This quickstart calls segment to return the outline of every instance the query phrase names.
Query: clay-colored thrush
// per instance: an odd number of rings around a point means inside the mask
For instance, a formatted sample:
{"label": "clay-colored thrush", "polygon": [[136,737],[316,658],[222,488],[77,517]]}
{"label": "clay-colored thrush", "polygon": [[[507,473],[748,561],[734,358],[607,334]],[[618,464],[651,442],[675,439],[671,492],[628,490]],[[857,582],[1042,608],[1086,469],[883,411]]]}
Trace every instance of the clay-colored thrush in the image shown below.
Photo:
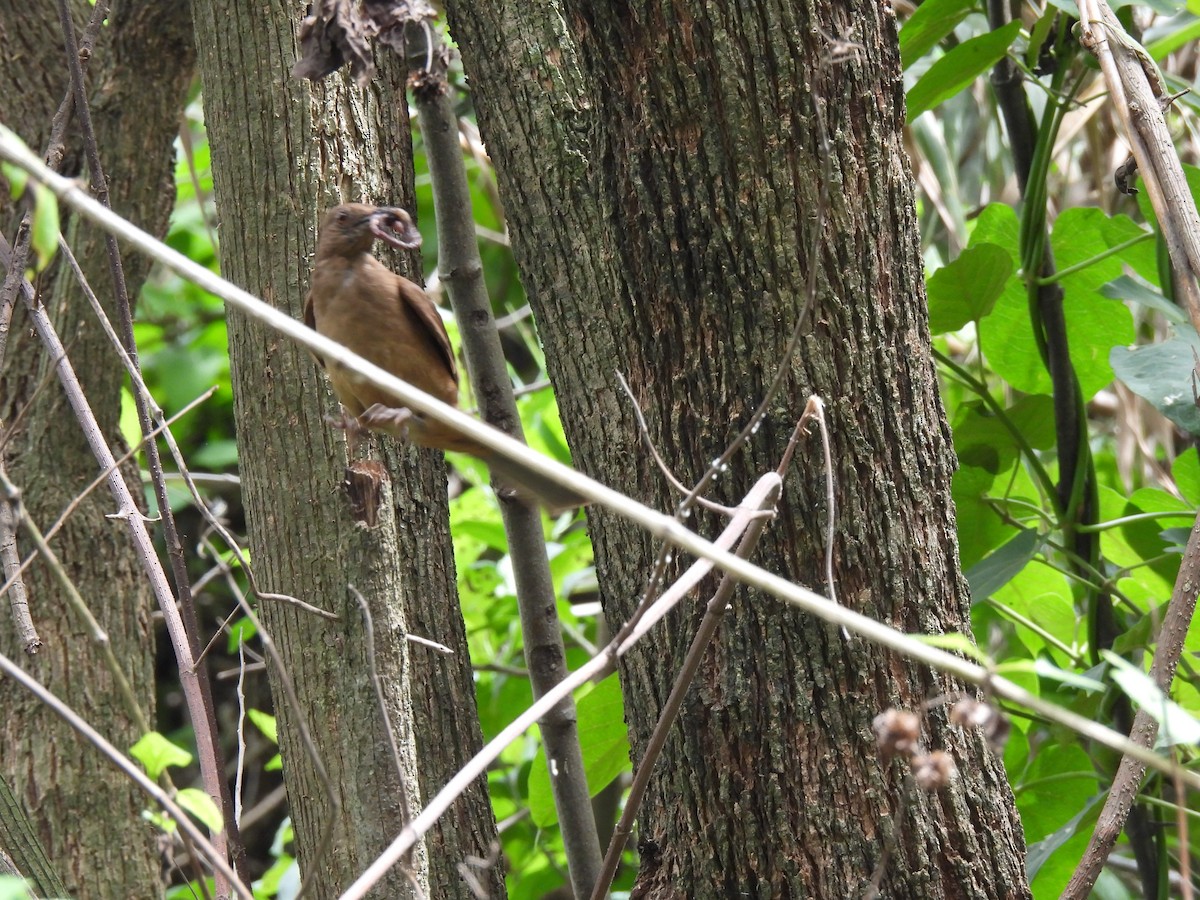
{"label": "clay-colored thrush", "polygon": [[[459,387],[457,368],[450,342],[436,306],[419,286],[390,270],[370,253],[377,238],[404,250],[420,246],[421,238],[406,210],[398,208],[379,208],[358,204],[346,204],[330,209],[321,227],[311,286],[303,311],[306,324],[392,374],[451,405],[458,405]],[[511,462],[449,426],[410,411],[395,397],[335,362],[318,357],[345,412],[342,422],[351,434],[357,426],[385,432],[422,446],[470,453],[487,463],[500,483],[556,512],[583,504],[583,499],[526,465]]]}

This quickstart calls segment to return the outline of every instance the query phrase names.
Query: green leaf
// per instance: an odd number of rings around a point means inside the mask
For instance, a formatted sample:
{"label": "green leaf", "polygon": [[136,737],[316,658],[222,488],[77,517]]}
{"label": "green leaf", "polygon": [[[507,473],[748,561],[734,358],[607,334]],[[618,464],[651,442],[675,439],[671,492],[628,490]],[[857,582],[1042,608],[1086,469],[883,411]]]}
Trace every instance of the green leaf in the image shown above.
{"label": "green leaf", "polygon": [[33,895],[29,891],[23,878],[7,875],[0,875],[0,900],[31,900]]}
{"label": "green leaf", "polygon": [[1172,466],[1172,476],[1178,489],[1187,501],[1193,506],[1200,505],[1200,455],[1194,445],[1183,451],[1175,460]]}
{"label": "green leaf", "polygon": [[1023,529],[1010,540],[970,568],[965,574],[971,590],[972,602],[976,603],[985,600],[1015,577],[1037,553],[1043,542],[1042,536],[1034,529]]}
{"label": "green leaf", "polygon": [[228,635],[227,644],[227,654],[236,655],[241,644],[250,641],[258,631],[250,619],[244,617],[231,624]]}
{"label": "green leaf", "polygon": [[[1132,315],[1124,305],[1106,298],[1099,289],[1121,273],[1122,260],[1134,261],[1138,247],[1128,247],[1119,255],[1096,258],[1111,248],[1145,232],[1125,217],[1108,217],[1100,210],[1084,209],[1065,212],[1055,224],[1052,240],[1057,264],[1063,269],[1071,265],[1091,263],[1062,279],[1063,313],[1067,325],[1069,356],[1086,400],[1113,381],[1110,348],[1132,342],[1135,337]],[[1009,279],[991,314],[982,319],[979,327],[980,343],[990,364],[1011,386],[1028,393],[1050,393],[1050,383],[1030,322],[1028,291],[1016,276]]]}
{"label": "green leaf", "polygon": [[929,324],[931,335],[959,330],[969,322],[978,320],[989,314],[1014,269],[1012,257],[1002,248],[994,244],[980,243],[967,248],[951,263],[935,272],[928,280]]}
{"label": "green leaf", "polygon": [[1014,404],[1003,411],[1003,418],[980,400],[961,404],[952,426],[955,449],[963,464],[982,467],[995,474],[1008,471],[1024,451],[1013,434],[1014,429],[1033,450],[1047,449],[1053,446],[1055,437],[1053,399],[1041,393],[1019,398]]}
{"label": "green leaf", "polygon": [[[1161,38],[1147,45],[1145,49],[1154,60],[1160,62],[1168,55],[1178,49],[1200,38],[1200,21],[1193,21],[1181,27],[1172,28]],[[1191,8],[1195,5],[1194,0],[1189,0],[1188,9],[1195,14],[1200,14],[1200,10]]]}
{"label": "green leaf", "polygon": [[150,732],[138,740],[130,749],[130,755],[140,762],[151,780],[157,780],[165,769],[172,766],[180,767],[189,765],[193,758],[192,754],[176,745],[158,732]]}
{"label": "green leaf", "polygon": [[208,794],[198,788],[185,788],[178,791],[174,799],[178,805],[201,821],[212,833],[219,833],[224,827],[223,817],[217,805]]}
{"label": "green leaf", "polygon": [[955,28],[975,6],[975,0],[925,0],[914,11],[900,30],[899,39],[902,63],[904,69],[923,56]]}
{"label": "green leaf", "polygon": [[1094,807],[1103,795],[1098,793],[1086,801],[1085,805],[1073,816],[1057,829],[1039,841],[1028,846],[1026,857],[1026,868],[1028,877],[1033,880],[1046,862],[1076,834],[1080,824],[1092,811]]}
{"label": "green leaf", "polygon": [[1192,387],[1192,376],[1195,366],[1194,353],[1200,352],[1200,338],[1187,324],[1176,328],[1177,336],[1169,340],[1132,349],[1122,346],[1114,346],[1110,353],[1110,362],[1115,375],[1134,392],[1148,401],[1165,416],[1186,432],[1200,437],[1200,411],[1196,405]]}
{"label": "green leaf", "polygon": [[275,717],[269,714],[250,707],[247,711],[247,716],[264,735],[273,743],[278,744],[277,727],[277,723]]}
{"label": "green leaf", "polygon": [[913,634],[908,636],[922,643],[953,653],[958,653],[985,666],[991,666],[991,658],[981,650],[969,636],[955,632],[948,632],[943,634]]}
{"label": "green leaf", "polygon": [[[57,249],[59,230],[59,218],[57,200],[54,194],[45,186],[37,182],[31,182],[34,195],[34,210],[32,221],[31,245],[37,257],[36,270],[40,272],[48,265]],[[8,163],[0,163],[0,171],[9,182],[12,199],[16,200],[23,196],[31,183],[30,177],[24,169]]]}
{"label": "green leaf", "polygon": [[1101,655],[1112,667],[1111,678],[1133,702],[1158,722],[1161,728],[1156,747],[1183,744],[1200,745],[1200,722],[1163,693],[1161,689],[1140,669],[1110,651],[1102,651]]}
{"label": "green leaf", "polygon": [[10,182],[10,198],[17,201],[24,193],[30,176],[23,168],[7,162],[0,162],[0,173]]}
{"label": "green leaf", "polygon": [[1015,20],[998,29],[963,42],[934,63],[907,94],[907,122],[911,122],[921,114],[959,92],[1003,57],[1019,33],[1021,25],[1020,20]]}
{"label": "green leaf", "polygon": [[37,271],[44,271],[57,250],[60,225],[57,199],[51,191],[41,184],[37,184],[34,191],[35,205],[32,226],[31,244],[37,256]]}
{"label": "green leaf", "polygon": [[1106,297],[1118,300],[1135,302],[1148,309],[1152,309],[1162,314],[1167,321],[1173,325],[1188,322],[1188,315],[1179,306],[1166,298],[1158,288],[1136,275],[1124,274],[1102,286],[1101,293]]}
{"label": "green leaf", "polygon": [[[253,884],[254,893],[256,898],[261,897],[269,898],[278,896],[285,880],[296,882],[296,888],[299,882],[299,872],[297,863],[291,856],[285,854],[277,859],[267,870],[260,879]],[[288,896],[295,896],[295,887],[292,893]]]}
{"label": "green leaf", "polygon": [[204,880],[208,891],[203,890],[198,881],[193,880],[181,885],[175,885],[168,888],[165,895],[165,900],[196,900],[200,897],[215,895],[215,879],[210,877]]}
{"label": "green leaf", "polygon": [[[618,679],[608,679],[601,682],[577,702],[579,735],[590,797],[594,796],[622,772],[630,768],[628,737],[624,719],[623,703]],[[531,767],[529,781],[529,804],[532,821],[543,829],[557,822],[544,747],[540,747]]]}

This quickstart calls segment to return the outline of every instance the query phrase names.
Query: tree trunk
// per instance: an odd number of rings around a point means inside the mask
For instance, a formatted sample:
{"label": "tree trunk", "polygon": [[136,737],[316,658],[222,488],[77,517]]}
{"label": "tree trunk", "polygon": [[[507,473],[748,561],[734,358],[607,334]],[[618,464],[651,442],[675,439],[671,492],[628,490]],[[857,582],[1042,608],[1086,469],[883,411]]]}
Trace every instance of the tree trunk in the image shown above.
{"label": "tree trunk", "polygon": [[[901,144],[903,98],[894,21],[879,4],[783,3],[766,0],[647,0],[602,4],[571,0],[562,4],[478,0],[449,6],[486,141],[496,165],[519,265],[538,320],[576,462],[599,479],[670,510],[677,501],[645,453],[613,370],[625,374],[650,422],[651,438],[682,480],[692,483],[745,424],[775,371],[804,302],[807,271],[819,269],[812,317],[769,418],[716,485],[714,499],[731,504],[779,457],[810,392],[826,400],[836,480],[835,580],[841,602],[908,632],[969,631],[969,602],[958,564],[950,486],[954,460],[930,356],[911,176]],[[884,857],[883,897],[1027,897],[1021,831],[1001,765],[978,735],[949,727],[942,707],[923,715],[922,743],[954,755],[959,781],[934,795],[918,792],[904,762],[882,760],[872,736],[872,718],[888,707],[915,709],[956,684],[742,588],[685,705],[639,820],[645,854],[635,896],[860,897]],[[803,443],[757,561],[799,583],[823,590],[827,511],[819,440]],[[702,609],[698,604],[678,615],[620,669],[636,764]],[[601,509],[589,513],[606,612],[614,625],[629,617],[655,555],[651,540]],[[830,168],[828,216],[815,259],[809,249],[826,156]],[[821,100],[831,146],[820,149],[813,98]],[[717,521],[706,513],[691,520],[702,533],[716,533]],[[829,34],[857,43],[835,59]]]}
{"label": "tree trunk", "polygon": [[[399,780],[371,682],[362,614],[350,588],[361,591],[372,610],[376,659],[398,735],[411,804],[432,795],[482,743],[449,539],[444,465],[439,454],[371,443],[372,454],[387,465],[379,523],[367,528],[353,516],[343,484],[347,462],[344,439],[323,420],[337,405],[311,357],[244,316],[230,312],[229,331],[241,473],[253,556],[261,589],[295,595],[341,616],[336,624],[268,600],[260,605],[263,621],[277,644],[340,804],[332,811],[319,772],[304,751],[295,710],[286,702],[278,669],[271,665],[271,682],[302,874],[320,898],[338,896],[403,827]],[[326,207],[347,199],[413,207],[411,147],[401,71],[385,69],[367,90],[350,87],[344,72],[314,86],[290,78],[303,3],[274,2],[250,11],[244,4],[204,0],[197,4],[197,23],[225,276],[298,317],[307,291],[318,217]],[[468,855],[487,857],[495,831],[484,779],[480,779],[427,840],[428,866],[416,859],[427,897],[471,897],[455,868]],[[405,644],[405,631],[446,643],[456,655],[445,656]],[[377,896],[409,897],[412,888],[394,869]],[[503,869],[475,873],[497,898],[503,895]],[[319,858],[316,849],[326,823],[334,827],[334,844]]]}
{"label": "tree trunk", "polygon": [[[148,803],[129,781],[72,730],[9,681],[1,681],[0,762],[74,895],[101,898],[155,897],[162,893],[156,829],[139,816]],[[194,61],[190,9],[186,3],[117,3],[91,55],[89,75],[93,121],[115,209],[150,232],[163,235],[174,200],[174,140]],[[4,451],[10,477],[21,489],[31,516],[44,531],[99,471],[52,373],[54,363],[35,339],[18,300],[5,359],[0,364],[0,420],[9,425],[23,409],[26,416]],[[154,640],[150,620],[150,596],[121,522],[104,517],[114,509],[103,487],[78,507],[51,546],[104,629],[149,720],[154,721]],[[141,735],[121,701],[100,652],[84,625],[70,611],[53,577],[39,563],[25,574],[34,621],[44,645],[36,656],[23,659],[26,668],[119,747],[129,748]],[[44,148],[52,117],[70,83],[54,4],[0,3],[0,28],[7,49],[0,59],[0,82],[21,87],[0,92],[0,118],[38,151]],[[124,369],[66,266],[56,265],[41,277],[39,290],[103,431],[120,454],[119,411]],[[111,319],[116,317],[103,234],[86,226],[68,229],[73,250]],[[130,296],[136,296],[150,266],[139,254],[122,256]],[[0,226],[11,241],[19,215],[4,187]],[[73,124],[65,172],[81,175],[79,130]],[[8,628],[0,628],[0,648],[13,659],[24,657]],[[135,496],[142,495],[136,463],[124,467]],[[75,22],[80,32],[90,6],[79,2]],[[47,377],[50,384],[34,399],[34,391]],[[25,554],[31,548],[19,533],[18,545]]]}

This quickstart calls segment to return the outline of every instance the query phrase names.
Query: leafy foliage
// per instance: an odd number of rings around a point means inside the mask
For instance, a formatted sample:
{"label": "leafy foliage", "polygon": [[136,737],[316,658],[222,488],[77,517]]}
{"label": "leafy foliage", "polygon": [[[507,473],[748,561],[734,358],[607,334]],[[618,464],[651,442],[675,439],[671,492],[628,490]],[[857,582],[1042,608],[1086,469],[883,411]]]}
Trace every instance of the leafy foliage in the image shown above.
{"label": "leafy foliage", "polygon": [[[978,655],[1034,693],[1119,728],[1122,702],[1162,712],[1176,741],[1194,741],[1200,694],[1195,664],[1200,628],[1189,631],[1181,673],[1168,699],[1148,691],[1144,674],[1200,495],[1200,462],[1190,440],[1200,434],[1200,416],[1190,380],[1200,338],[1172,299],[1156,223],[1142,195],[1131,201],[1108,187],[1116,135],[1098,100],[1079,105],[1095,68],[1078,53],[1069,28],[1069,2],[1031,8],[1033,15],[993,29],[968,0],[925,0],[899,32],[926,258],[930,322],[959,466],[954,482],[960,556],[974,595],[972,624],[979,651],[955,635],[937,641]],[[142,293],[136,330],[147,380],[169,413],[216,384],[217,394],[173,427],[191,465],[216,473],[236,472],[225,327],[218,300],[160,271]],[[466,486],[451,502],[455,557],[485,739],[497,733],[531,702],[504,533],[481,465],[468,457],[451,457]],[[1035,897],[1056,897],[1080,859],[1116,763],[1068,734],[1014,712],[1003,758],[1024,823]],[[518,315],[503,337],[515,384],[532,387],[519,403],[530,444],[564,461],[568,454],[540,352],[528,318],[492,173],[481,145],[466,152],[488,288],[498,317]],[[564,884],[564,859],[536,734],[508,749],[489,781],[515,898],[533,898]],[[570,663],[575,666],[603,635],[595,611],[595,575],[588,538],[578,518],[546,522],[560,614],[567,625]],[[189,109],[190,152],[182,154],[177,176],[178,203],[168,243],[214,269],[218,267],[207,150],[197,101]],[[628,759],[619,692],[611,680],[594,687],[579,703],[590,788],[596,794],[628,770]],[[1004,58],[1024,72],[1038,147],[1046,163],[1034,168],[1023,202],[1015,190],[1013,154],[983,75]],[[1042,240],[1054,261],[1074,399],[1049,374],[1046,327],[1032,300],[1045,278],[1038,262]],[[1157,0],[1154,15],[1135,9],[1151,53],[1162,63],[1200,32],[1199,8]],[[1141,788],[1170,859],[1195,852],[1195,831],[1178,833],[1170,787],[1151,777]],[[285,897],[296,867],[286,848],[291,829],[281,813],[265,820],[273,830],[256,893]],[[416,135],[417,202],[429,273],[434,272],[437,245],[425,159]],[[1063,409],[1077,401],[1086,413],[1078,458],[1061,459]],[[1059,477],[1080,460],[1093,477],[1090,524],[1077,516],[1086,498]],[[1114,899],[1141,895],[1126,875],[1108,873],[1097,890]],[[270,714],[252,713],[265,738],[260,766],[274,756]],[[1097,641],[1097,609],[1111,603],[1115,630]],[[235,622],[227,652],[254,635]],[[1196,54],[1181,53],[1179,62],[1194,78]],[[1080,556],[1081,535],[1095,535],[1090,556]],[[240,521],[236,495],[227,498],[230,519]],[[1068,113],[1081,121],[1070,135],[1063,130]],[[472,109],[464,105],[465,134],[471,135]]]}

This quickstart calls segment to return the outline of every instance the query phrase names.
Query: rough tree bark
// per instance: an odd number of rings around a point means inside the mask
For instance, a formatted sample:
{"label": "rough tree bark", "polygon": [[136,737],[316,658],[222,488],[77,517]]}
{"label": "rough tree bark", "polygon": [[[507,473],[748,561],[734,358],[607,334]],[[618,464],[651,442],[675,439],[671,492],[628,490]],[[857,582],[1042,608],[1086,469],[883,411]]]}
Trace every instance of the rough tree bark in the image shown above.
{"label": "rough tree bark", "polygon": [[[100,898],[155,897],[162,893],[156,830],[139,816],[146,803],[138,791],[88,744],[8,681],[0,681],[0,763],[39,830],[46,848],[75,895]],[[174,141],[194,62],[190,9],[185,2],[116,3],[91,56],[89,74],[93,119],[115,209],[152,233],[164,235],[174,199]],[[32,393],[53,368],[18,304],[0,377],[0,421],[8,423],[28,405],[27,416],[4,451],[10,476],[18,486],[34,520],[45,530],[99,470],[54,379],[30,406]],[[121,522],[104,517],[114,509],[103,488],[80,506],[53,544],[57,554],[105,630],[152,722],[154,641],[150,620],[150,596]],[[86,628],[69,611],[51,575],[38,565],[27,574],[32,614],[45,646],[37,656],[23,660],[27,669],[119,746],[128,747],[140,737]],[[0,119],[37,150],[44,149],[52,116],[70,83],[55,5],[0,2],[0,83]],[[123,368],[66,266],[56,266],[42,277],[39,289],[100,423],[114,446],[122,444],[118,427]],[[72,248],[112,320],[117,321],[103,235],[86,227],[69,231]],[[131,297],[136,295],[150,267],[138,254],[122,254]],[[0,208],[0,226],[11,241],[18,216],[4,184]],[[72,125],[66,172],[81,174],[79,131]],[[13,659],[24,657],[9,627],[0,627],[0,648]],[[136,464],[125,471],[136,496],[141,495]],[[90,6],[76,2],[76,25],[81,31]]]}
{"label": "rough tree bark", "polygon": [[[809,392],[827,401],[839,505],[834,573],[842,603],[910,632],[968,631],[969,602],[958,564],[950,483],[954,460],[930,356],[911,176],[900,140],[903,100],[895,26],[886,5],[818,0],[630,0],[618,3],[475,0],[449,3],[450,20],[476,100],[481,130],[495,161],[519,264],[536,314],[577,464],[614,486],[669,509],[676,501],[640,447],[634,419],[613,374],[623,371],[648,415],[653,441],[685,481],[693,481],[743,425],[774,372],[802,304],[808,267],[818,266],[818,289],[809,328],[768,421],[718,485],[716,499],[734,503],[762,469],[774,466]],[[635,896],[859,897],[886,852],[883,897],[1026,897],[1021,831],[1001,765],[979,736],[948,727],[942,708],[924,715],[923,742],[952,752],[962,777],[938,794],[919,794],[901,761],[882,762],[871,735],[872,717],[891,705],[915,709],[955,684],[742,589],[685,707],[639,822],[645,853]],[[819,443],[805,444],[757,560],[801,584],[822,589],[826,509]],[[620,669],[636,764],[700,609],[682,614]],[[653,560],[651,541],[601,510],[589,513],[607,615],[617,624],[628,616]],[[808,249],[824,161],[814,126],[814,99],[821,99],[829,134],[830,210],[816,259]],[[711,515],[692,517],[704,533],[717,530]],[[837,36],[856,43],[833,58]]]}
{"label": "rough tree bark", "polygon": [[[262,617],[281,651],[341,806],[334,818],[316,770],[303,750],[295,716],[284,700],[278,670],[270,673],[301,871],[320,897],[338,896],[402,828],[397,776],[370,680],[362,615],[349,587],[362,591],[373,613],[377,661],[400,737],[409,781],[417,778],[420,796],[430,797],[482,743],[449,542],[444,465],[436,453],[371,444],[376,459],[382,450],[391,477],[375,528],[354,521],[343,486],[346,443],[322,419],[337,406],[311,357],[245,317],[230,313],[229,330],[240,464],[251,546],[261,588],[299,596],[341,616],[336,624],[269,601],[261,606]],[[250,9],[241,3],[203,0],[195,5],[225,276],[299,317],[308,284],[318,218],[326,207],[346,199],[412,206],[410,133],[401,72],[385,69],[367,90],[350,87],[344,72],[315,85],[289,77],[297,55],[294,35],[306,6],[279,0]],[[496,830],[482,778],[428,838],[427,897],[471,897],[455,868],[468,855],[486,858]],[[453,657],[405,646],[405,630],[447,644]],[[503,869],[497,864],[475,874],[495,898],[503,895]],[[378,896],[409,896],[410,885],[394,869]],[[335,825],[334,845],[320,860],[314,851],[324,824]]]}

